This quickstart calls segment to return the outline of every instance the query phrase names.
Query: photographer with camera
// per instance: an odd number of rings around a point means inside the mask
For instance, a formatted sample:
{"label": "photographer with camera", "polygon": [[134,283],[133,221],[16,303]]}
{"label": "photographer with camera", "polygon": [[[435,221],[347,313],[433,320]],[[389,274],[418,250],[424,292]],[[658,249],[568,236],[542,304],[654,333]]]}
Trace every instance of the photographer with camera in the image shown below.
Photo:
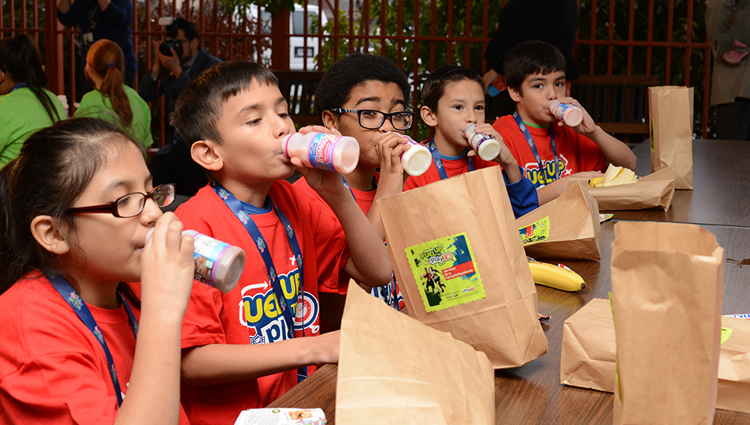
{"label": "photographer with camera", "polygon": [[146,73],[140,83],[138,93],[145,101],[150,102],[164,94],[168,118],[170,118],[174,109],[174,102],[185,87],[203,71],[222,61],[207,52],[200,46],[200,37],[196,28],[191,22],[181,18],[159,18],[159,25],[166,25],[167,38],[158,43],[155,50],[156,58],[150,72]]}
{"label": "photographer with camera", "polygon": [[[159,24],[166,27],[167,38],[158,43],[155,50],[156,59],[150,72],[146,72],[140,83],[138,93],[145,101],[150,102],[164,95],[166,105],[167,121],[171,120],[175,102],[179,95],[192,80],[196,78],[205,70],[223,61],[207,53],[200,45],[200,38],[198,32],[192,23],[181,18],[164,18],[159,18]],[[165,146],[159,150],[149,163],[155,184],[168,183],[175,183],[179,201],[184,201],[183,196],[188,197],[193,195],[208,182],[205,172],[191,157],[189,149],[176,129],[170,125],[171,131],[167,131]]]}
{"label": "photographer with camera", "polygon": [[[134,87],[137,70],[137,62],[132,42],[131,31],[133,4],[131,0],[76,0],[71,4],[71,0],[59,0],[57,11],[57,17],[61,24],[67,27],[80,26],[83,40],[82,47],[81,74],[82,76],[88,49],[94,42],[103,39],[107,39],[116,43],[123,50],[125,61],[125,84]],[[79,94],[85,93],[92,88],[83,86]],[[86,84],[85,80],[81,83]]]}

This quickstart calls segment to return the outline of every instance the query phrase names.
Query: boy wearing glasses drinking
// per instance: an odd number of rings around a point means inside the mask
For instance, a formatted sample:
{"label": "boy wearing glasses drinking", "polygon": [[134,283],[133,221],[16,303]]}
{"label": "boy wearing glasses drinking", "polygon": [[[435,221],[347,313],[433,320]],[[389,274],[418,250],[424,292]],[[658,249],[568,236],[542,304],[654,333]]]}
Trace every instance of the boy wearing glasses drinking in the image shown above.
{"label": "boy wearing glasses drinking", "polygon": [[[499,134],[490,124],[485,123],[485,102],[482,76],[476,71],[454,65],[448,65],[436,69],[426,80],[422,89],[423,105],[420,111],[422,118],[428,126],[434,128],[434,137],[423,143],[432,151],[433,163],[427,171],[420,176],[410,176],[405,184],[405,191],[477,169],[501,165],[507,189],[515,217],[519,217],[537,208],[539,204],[536,190],[529,180],[524,178],[522,170]],[[500,143],[500,153],[491,161],[482,160],[470,147],[464,131],[469,124],[475,124],[475,131],[490,136]]]}
{"label": "boy wearing glasses drinking", "polygon": [[[406,75],[392,62],[380,56],[368,54],[355,54],[338,61],[326,72],[315,93],[315,110],[320,113],[322,122],[328,129],[356,139],[360,147],[360,156],[356,170],[343,177],[354,199],[383,239],[385,235],[375,200],[402,192],[405,176],[400,157],[409,148],[403,135],[414,123],[415,113],[406,111],[410,100],[410,88]],[[371,293],[396,309],[403,310],[404,302],[394,279],[389,285],[372,288]],[[343,306],[343,298],[326,295],[329,313]],[[322,199],[312,190],[303,178],[294,184],[323,203]],[[327,318],[328,325],[336,328],[341,317],[333,314]]]}

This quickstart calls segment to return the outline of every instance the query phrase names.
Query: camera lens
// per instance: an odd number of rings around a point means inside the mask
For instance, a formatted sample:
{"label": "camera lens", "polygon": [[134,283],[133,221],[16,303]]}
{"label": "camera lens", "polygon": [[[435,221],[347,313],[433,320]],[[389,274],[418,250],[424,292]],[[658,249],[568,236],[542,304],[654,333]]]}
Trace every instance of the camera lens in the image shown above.
{"label": "camera lens", "polygon": [[169,48],[173,49],[178,57],[181,57],[183,52],[183,43],[175,39],[171,38],[167,38],[166,40],[162,42],[159,46],[159,51],[163,54],[167,56],[171,56],[172,54]]}

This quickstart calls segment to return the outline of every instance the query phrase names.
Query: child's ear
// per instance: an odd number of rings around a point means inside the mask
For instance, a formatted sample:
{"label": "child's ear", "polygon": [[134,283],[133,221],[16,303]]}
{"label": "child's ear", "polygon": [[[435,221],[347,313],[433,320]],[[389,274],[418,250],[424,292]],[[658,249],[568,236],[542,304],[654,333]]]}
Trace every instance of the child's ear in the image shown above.
{"label": "child's ear", "polygon": [[338,130],[338,116],[332,112],[328,110],[324,110],[321,115],[323,125],[327,128],[333,130],[333,129]]}
{"label": "child's ear", "polygon": [[33,237],[44,249],[55,254],[61,255],[69,252],[70,247],[66,239],[65,235],[60,228],[57,221],[48,215],[36,216],[31,222],[30,229]]}
{"label": "child's ear", "polygon": [[420,109],[420,114],[423,121],[430,127],[436,127],[438,123],[435,112],[430,108],[426,106],[422,106]]}
{"label": "child's ear", "polygon": [[512,100],[517,103],[521,101],[522,96],[519,92],[519,91],[510,87],[507,87],[508,92]]}
{"label": "child's ear", "polygon": [[208,140],[200,140],[193,143],[191,147],[191,157],[200,166],[209,171],[217,171],[223,169],[223,160],[217,151],[215,142]]}

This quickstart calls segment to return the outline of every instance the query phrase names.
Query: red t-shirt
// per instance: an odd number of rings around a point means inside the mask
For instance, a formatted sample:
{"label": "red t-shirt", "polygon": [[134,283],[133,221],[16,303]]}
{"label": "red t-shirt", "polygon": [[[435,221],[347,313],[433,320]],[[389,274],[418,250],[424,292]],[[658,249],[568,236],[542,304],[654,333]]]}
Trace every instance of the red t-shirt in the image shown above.
{"label": "red t-shirt", "polygon": [[[398,306],[398,310],[404,310],[406,305],[394,274],[389,284],[379,287],[374,287],[370,290],[372,295],[382,300],[387,304],[392,307]],[[377,192],[376,190],[363,191],[353,188],[349,188],[356,202],[365,215],[369,212]],[[304,178],[300,178],[292,185],[298,189],[327,207],[331,212],[334,219],[339,223],[334,213],[322,199],[315,190],[311,188]],[[376,182],[379,180],[379,173],[376,172],[374,177]]]}
{"label": "red t-shirt", "polygon": [[[206,186],[175,211],[185,227],[245,249],[246,263],[238,285],[226,295],[207,285],[195,284],[183,323],[182,346],[186,348],[212,344],[239,344],[270,343],[285,339],[287,325],[280,311],[264,263],[256,245],[247,230],[210,186]],[[330,212],[308,197],[298,193],[287,181],[277,181],[271,186],[268,196],[290,221],[302,251],[304,268],[304,308],[295,322],[303,321],[305,337],[318,335],[320,330],[318,292],[345,293],[347,282],[339,282],[339,275],[348,258],[348,250],[344,233],[330,217]],[[264,407],[297,384],[297,369],[246,381],[186,389],[183,393],[183,404],[192,424],[233,424],[241,410]],[[295,309],[300,275],[284,227],[272,208],[268,213],[253,215],[253,219],[265,239],[290,307]],[[302,337],[302,332],[297,330],[296,337]]]}
{"label": "red t-shirt", "polygon": [[[500,116],[492,125],[501,135],[506,145],[510,150],[519,164],[525,171],[526,176],[537,188],[542,187],[548,182],[556,180],[555,176],[554,157],[549,130],[545,128],[527,127],[537,149],[544,168],[544,176],[546,180],[539,178],[539,165],[523,133],[519,128],[512,115]],[[570,127],[551,124],[552,131],[554,135],[561,169],[561,178],[578,172],[597,171],[605,171],[607,164],[604,156],[600,149],[591,139],[576,132]]]}
{"label": "red t-shirt", "polygon": [[[446,159],[444,156],[441,160],[446,173],[447,178],[462,174],[469,172],[468,160],[472,161],[475,170],[481,169],[493,166],[499,166],[498,162],[490,161],[485,161],[477,156],[470,157],[462,156],[458,159]],[[424,186],[431,183],[442,180],[434,160],[428,170],[423,174],[419,176],[410,176],[406,181],[404,187],[404,191]]]}
{"label": "red t-shirt", "polygon": [[[113,424],[119,410],[104,350],[96,338],[47,279],[38,272],[33,272],[17,282],[0,297],[0,367],[0,424]],[[126,395],[134,358],[136,339],[124,305],[117,309],[105,309],[87,304],[111,353],[122,392]],[[180,409],[180,424],[188,424],[187,415]],[[134,316],[139,320],[140,312],[133,307]]]}

